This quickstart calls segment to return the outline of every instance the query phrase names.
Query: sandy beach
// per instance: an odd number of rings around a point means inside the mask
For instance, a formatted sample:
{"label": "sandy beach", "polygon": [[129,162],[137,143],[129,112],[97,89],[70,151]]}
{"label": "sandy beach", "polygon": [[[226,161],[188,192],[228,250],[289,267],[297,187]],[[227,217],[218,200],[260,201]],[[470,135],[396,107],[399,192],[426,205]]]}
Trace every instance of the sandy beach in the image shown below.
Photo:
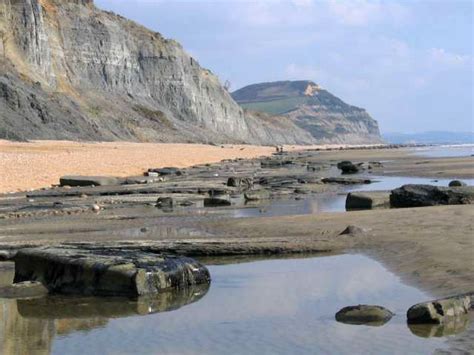
{"label": "sandy beach", "polygon": [[[64,175],[110,175],[122,177],[126,176],[141,175],[150,168],[156,168],[168,166],[179,167],[188,167],[193,165],[218,162],[225,159],[243,158],[247,159],[275,153],[275,147],[244,145],[228,145],[218,146],[198,144],[140,143],[120,142],[99,142],[44,141],[18,142],[0,140],[0,193],[23,191],[47,187],[58,183],[60,177]],[[285,146],[286,151],[313,148],[335,148],[344,147],[348,145],[323,145],[319,146]]]}

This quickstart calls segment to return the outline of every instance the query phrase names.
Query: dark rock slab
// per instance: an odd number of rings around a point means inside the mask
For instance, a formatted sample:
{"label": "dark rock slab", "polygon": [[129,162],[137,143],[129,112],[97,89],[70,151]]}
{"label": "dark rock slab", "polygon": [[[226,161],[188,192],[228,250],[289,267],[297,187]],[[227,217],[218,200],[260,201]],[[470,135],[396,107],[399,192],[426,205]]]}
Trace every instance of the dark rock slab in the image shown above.
{"label": "dark rock slab", "polygon": [[321,180],[323,183],[336,184],[348,185],[361,184],[370,184],[372,181],[370,179],[360,178],[353,178],[333,177],[327,177],[329,178],[324,178]]}
{"label": "dark rock slab", "polygon": [[450,205],[469,204],[474,203],[474,187],[472,186],[450,188],[448,187],[441,187],[430,185],[409,184],[393,190],[390,195],[390,203],[392,207],[400,208],[407,207],[418,207],[442,205]]}
{"label": "dark rock slab", "polygon": [[117,177],[103,176],[83,176],[77,175],[79,176],[64,176],[60,178],[60,186],[69,186],[73,187],[84,186],[104,186],[119,185],[125,182],[126,179]]}
{"label": "dark rock slab", "polygon": [[466,316],[471,308],[471,294],[464,294],[466,295],[461,295],[417,304],[409,308],[407,312],[407,322],[413,324],[440,324],[451,321],[454,318]]}
{"label": "dark rock slab", "polygon": [[205,284],[210,282],[210,276],[207,268],[191,258],[128,250],[105,248],[67,247],[40,247],[20,250],[15,257],[15,272],[14,283],[26,281],[39,281],[52,293],[110,296],[140,296],[160,293],[166,290],[183,288],[198,284]]}
{"label": "dark rock slab", "polygon": [[231,197],[222,195],[223,196],[205,198],[204,201],[204,207],[220,207],[231,206],[231,203],[230,198]]}
{"label": "dark rock slab", "polygon": [[253,184],[253,180],[252,178],[244,177],[229,177],[227,181],[227,186],[237,188],[241,190],[248,190],[252,188]]}
{"label": "dark rock slab", "polygon": [[348,194],[346,200],[345,206],[346,210],[360,210],[382,208],[390,208],[390,192],[386,191],[375,191],[373,192],[353,192]]}
{"label": "dark rock slab", "polygon": [[183,174],[182,170],[178,168],[174,167],[166,167],[162,168],[153,168],[148,170],[148,172],[153,172],[157,173],[161,176],[173,175],[177,175],[179,176]]}
{"label": "dark rock slab", "polygon": [[361,325],[363,324],[368,325],[379,326],[384,324],[390,320],[393,316],[395,314],[383,307],[374,305],[358,305],[356,306],[348,306],[343,308],[335,314],[335,319],[339,322],[350,324]]}

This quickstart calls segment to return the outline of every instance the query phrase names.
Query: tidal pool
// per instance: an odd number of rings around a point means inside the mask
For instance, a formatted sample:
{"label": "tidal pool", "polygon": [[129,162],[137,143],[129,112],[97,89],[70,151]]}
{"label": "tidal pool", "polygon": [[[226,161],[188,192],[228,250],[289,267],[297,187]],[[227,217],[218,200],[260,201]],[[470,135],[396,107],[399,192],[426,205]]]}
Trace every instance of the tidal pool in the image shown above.
{"label": "tidal pool", "polygon": [[[211,288],[190,302],[183,302],[181,307],[173,307],[167,311],[163,308],[147,315],[146,306],[142,313],[129,310],[131,301],[112,299],[66,299],[53,303],[49,300],[0,300],[1,319],[0,326],[0,353],[5,354],[227,354],[352,354],[357,353],[374,354],[406,353],[427,354],[447,346],[445,337],[422,337],[429,335],[443,335],[442,331],[411,331],[406,324],[405,313],[409,305],[432,298],[425,293],[401,283],[399,279],[374,260],[358,255],[338,255],[295,259],[278,259],[209,266],[212,277]],[[347,325],[335,321],[334,316],[341,307],[357,304],[376,304],[386,307],[397,314],[390,322],[380,327]]]}

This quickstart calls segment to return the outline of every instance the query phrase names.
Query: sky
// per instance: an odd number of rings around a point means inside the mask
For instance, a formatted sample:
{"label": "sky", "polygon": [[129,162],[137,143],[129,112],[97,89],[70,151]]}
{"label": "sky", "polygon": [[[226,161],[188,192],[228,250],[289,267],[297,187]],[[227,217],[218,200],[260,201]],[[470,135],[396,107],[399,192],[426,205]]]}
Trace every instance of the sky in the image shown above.
{"label": "sky", "polygon": [[474,74],[473,63],[473,2],[469,0],[376,0],[372,1],[362,0],[174,0],[94,0],[98,7],[115,12],[142,24],[168,38],[176,39],[203,66],[217,74],[222,82],[230,80],[232,91],[253,83],[282,80],[312,80],[350,104],[365,108],[379,123],[382,132],[403,132],[412,133],[437,130],[454,131],[474,131],[473,102],[474,98],[473,85]]}

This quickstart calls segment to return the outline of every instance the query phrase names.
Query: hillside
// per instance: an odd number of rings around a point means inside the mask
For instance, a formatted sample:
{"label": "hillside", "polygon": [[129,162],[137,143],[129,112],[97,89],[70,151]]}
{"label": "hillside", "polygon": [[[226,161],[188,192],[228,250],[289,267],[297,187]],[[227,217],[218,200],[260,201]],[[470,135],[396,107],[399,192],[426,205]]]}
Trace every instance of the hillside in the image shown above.
{"label": "hillside", "polygon": [[232,93],[233,98],[243,107],[250,110],[265,112],[272,115],[280,115],[288,118],[298,126],[311,134],[315,141],[327,143],[358,143],[377,142],[381,141],[378,124],[364,109],[349,105],[311,81],[282,81],[278,82],[254,84],[245,87]]}
{"label": "hillside", "polygon": [[217,77],[186,53],[181,45],[120,16],[96,8],[92,0],[0,0],[0,138],[19,140],[36,139],[56,139],[110,141],[114,140],[168,142],[194,142],[274,144],[305,144],[313,142],[312,137],[286,117],[279,117],[276,121],[263,119],[260,114],[245,112],[222,87]]}

